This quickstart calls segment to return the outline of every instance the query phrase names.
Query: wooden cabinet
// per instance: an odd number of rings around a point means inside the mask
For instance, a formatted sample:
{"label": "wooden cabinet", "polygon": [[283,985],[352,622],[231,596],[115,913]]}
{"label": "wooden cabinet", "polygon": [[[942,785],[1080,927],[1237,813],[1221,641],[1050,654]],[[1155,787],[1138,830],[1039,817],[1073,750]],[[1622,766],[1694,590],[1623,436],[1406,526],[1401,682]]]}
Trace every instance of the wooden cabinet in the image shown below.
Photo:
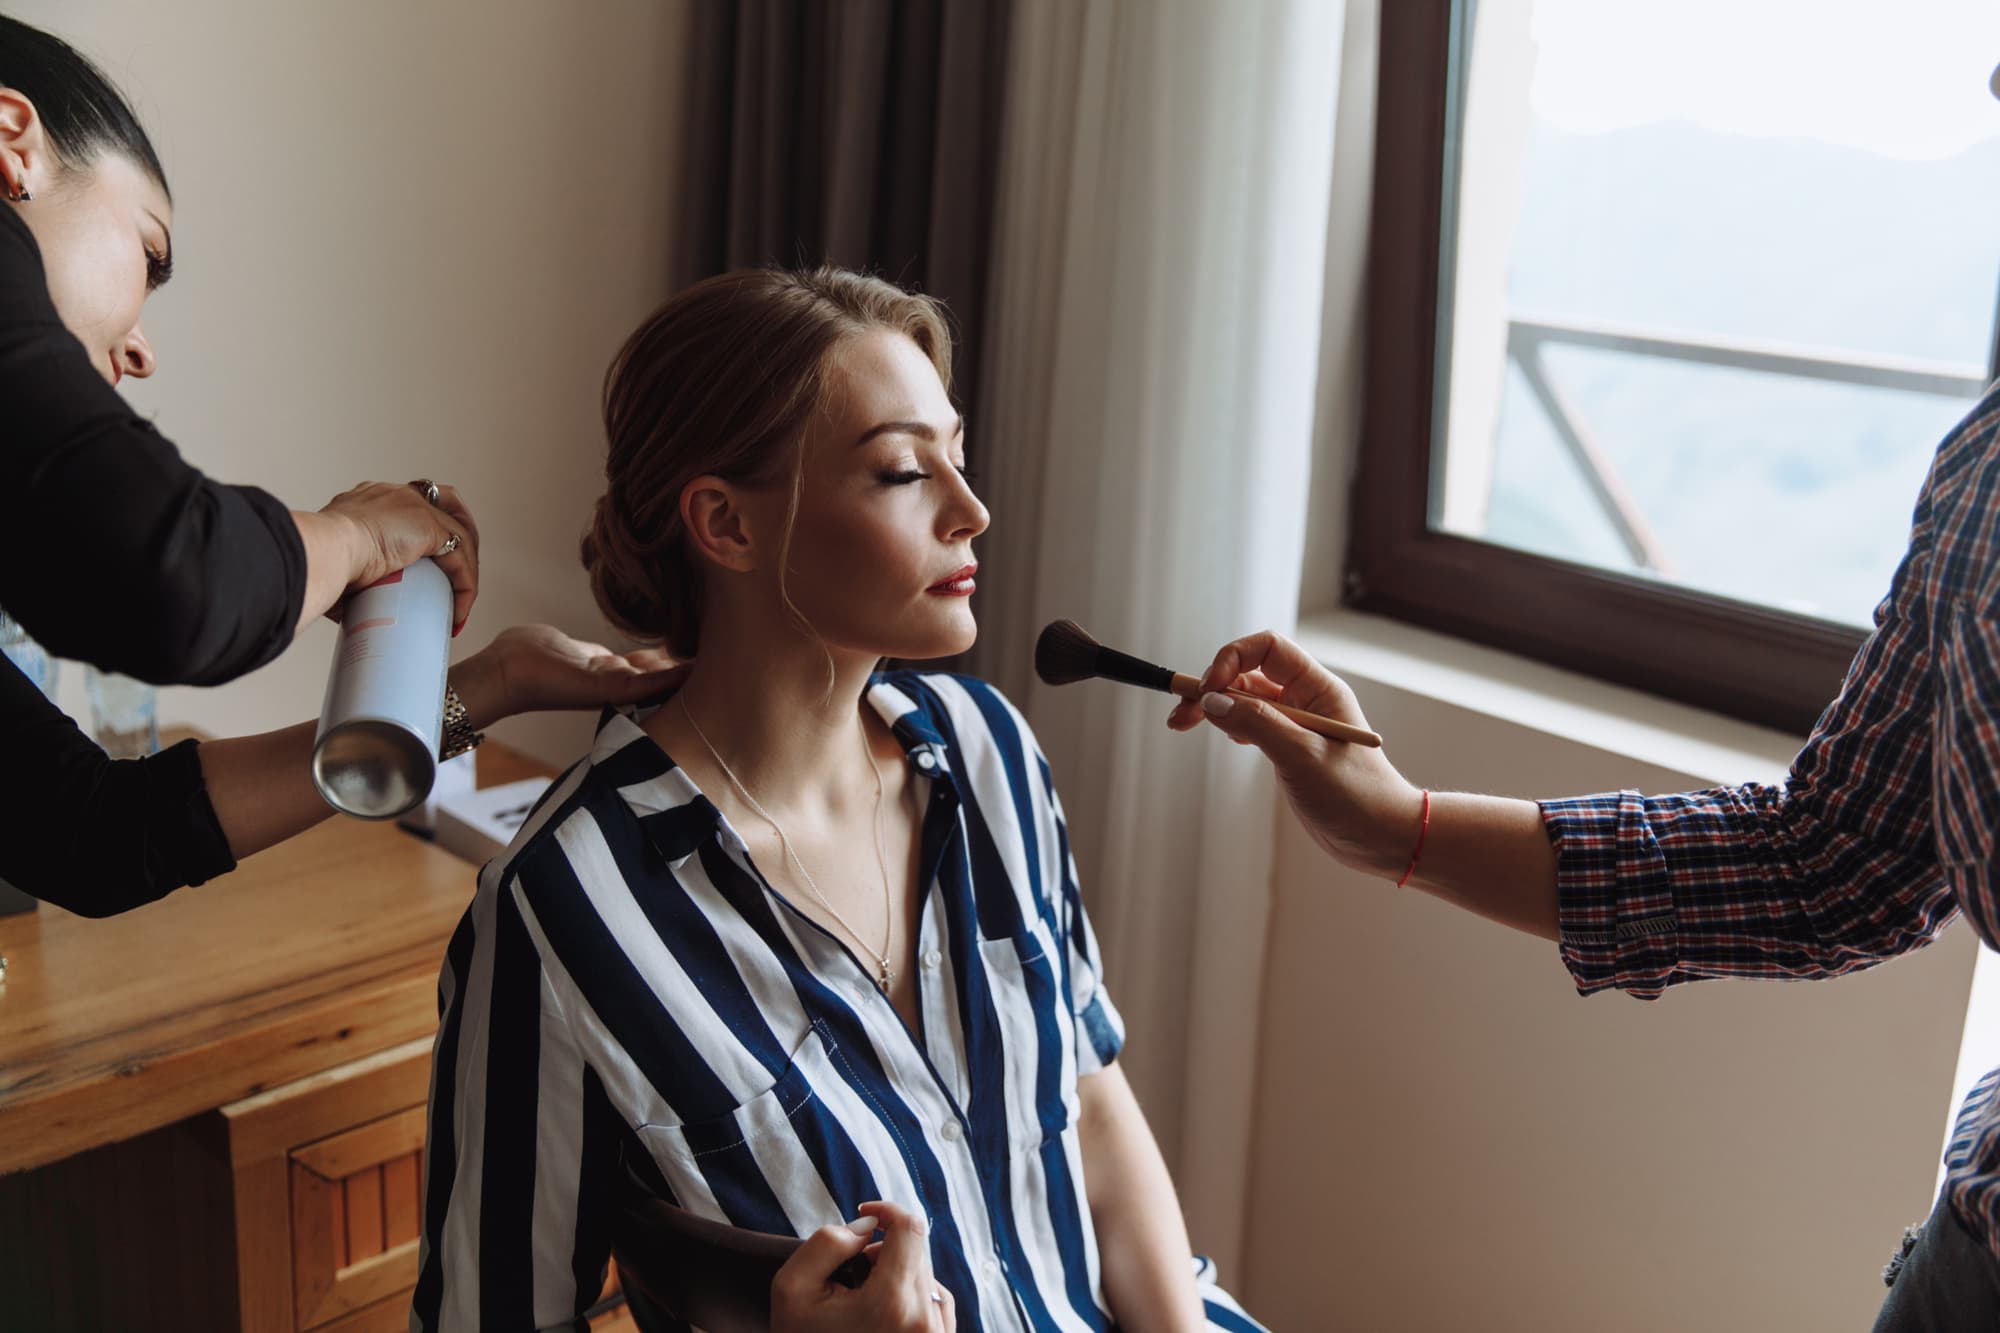
{"label": "wooden cabinet", "polygon": [[290,1156],[292,1267],[297,1327],[307,1330],[412,1288],[416,1276],[422,1193],[423,1107],[413,1107],[295,1150]]}
{"label": "wooden cabinet", "polygon": [[[417,1269],[424,1129],[438,973],[446,941],[474,887],[474,869],[395,827],[335,820],[246,861],[234,874],[113,919],[88,921],[50,907],[0,921],[0,951],[10,962],[0,993],[0,1330],[45,1333],[104,1329],[119,1333],[358,1333],[405,1328]],[[512,781],[538,767],[491,744],[480,755],[483,782]]]}
{"label": "wooden cabinet", "polygon": [[241,1329],[259,1331],[406,1327],[410,1293],[416,1281],[425,1103],[430,1069],[430,1041],[413,1042],[226,1107],[217,1113],[227,1146],[234,1208]]}
{"label": "wooden cabinet", "polygon": [[[0,1329],[53,1333],[58,1330],[240,1330],[256,1333],[402,1333],[417,1275],[425,1111],[432,1044],[423,1038],[259,1094],[136,1139],[109,1145],[0,1180]],[[630,1329],[612,1277],[598,1333]]]}

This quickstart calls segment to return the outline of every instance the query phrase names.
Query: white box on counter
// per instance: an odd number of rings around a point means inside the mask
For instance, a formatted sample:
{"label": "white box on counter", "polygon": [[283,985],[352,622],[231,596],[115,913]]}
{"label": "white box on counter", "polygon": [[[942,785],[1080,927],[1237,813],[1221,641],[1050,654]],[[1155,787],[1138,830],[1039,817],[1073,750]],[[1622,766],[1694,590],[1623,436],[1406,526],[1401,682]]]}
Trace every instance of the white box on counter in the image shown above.
{"label": "white box on counter", "polygon": [[457,792],[437,802],[433,836],[438,845],[478,866],[502,854],[553,779],[537,777],[468,792]]}
{"label": "white box on counter", "polygon": [[476,748],[439,765],[429,794],[423,801],[396,819],[400,827],[427,837],[434,835],[436,812],[439,805],[444,800],[474,792],[476,788],[476,764],[477,752]]}

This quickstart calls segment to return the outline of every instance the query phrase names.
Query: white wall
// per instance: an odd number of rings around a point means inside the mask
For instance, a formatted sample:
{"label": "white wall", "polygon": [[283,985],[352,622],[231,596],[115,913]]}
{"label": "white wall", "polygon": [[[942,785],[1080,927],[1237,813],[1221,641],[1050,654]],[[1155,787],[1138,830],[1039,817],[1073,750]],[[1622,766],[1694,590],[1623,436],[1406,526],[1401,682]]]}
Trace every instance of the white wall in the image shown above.
{"label": "white wall", "polygon": [[[1705,982],[1648,1004],[1617,993],[1579,999],[1552,945],[1486,923],[1425,897],[1335,870],[1285,816],[1280,821],[1280,857],[1262,1040],[1245,1296],[1273,1328],[1304,1329],[1665,1333],[1867,1328],[1884,1292],[1878,1275],[1903,1227],[1928,1211],[1975,940],[1962,925],[1929,950],[1852,977],[1811,984]],[[1729,775],[1677,770],[1454,704],[1349,667],[1349,677],[1400,765],[1419,783],[1532,797],[1621,788],[1668,791],[1770,776],[1756,763]],[[1467,647],[1456,651],[1486,673],[1499,656]],[[1626,693],[1577,682],[1574,695]]]}
{"label": "white wall", "polygon": [[[149,304],[146,320],[162,369],[129,395],[195,463],[221,479],[262,485],[296,508],[315,508],[358,480],[432,476],[464,491],[483,529],[483,593],[458,652],[470,651],[509,623],[544,619],[577,634],[604,634],[575,550],[602,475],[597,390],[611,354],[637,321],[664,297],[674,227],[685,7],[679,0],[433,0],[254,5],[213,0],[16,0],[10,14],[60,33],[98,60],[131,96],[163,157],[176,198],[176,280]],[[225,735],[315,716],[333,640],[321,625],[265,670],[216,691],[168,690],[162,714]],[[498,733],[559,761],[580,751],[590,720],[578,716],[505,724]],[[73,703],[81,673],[71,667],[63,702]]]}

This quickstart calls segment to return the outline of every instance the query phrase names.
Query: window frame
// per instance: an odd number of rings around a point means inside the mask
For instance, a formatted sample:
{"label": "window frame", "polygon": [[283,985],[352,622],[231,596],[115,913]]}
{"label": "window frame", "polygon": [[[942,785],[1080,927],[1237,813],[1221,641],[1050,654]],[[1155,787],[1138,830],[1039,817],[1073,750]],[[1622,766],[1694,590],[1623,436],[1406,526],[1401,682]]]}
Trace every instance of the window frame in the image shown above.
{"label": "window frame", "polygon": [[1442,253],[1446,203],[1444,166],[1456,110],[1451,0],[1397,0],[1381,7],[1371,228],[1366,304],[1366,370],[1344,603],[1748,721],[1804,734],[1834,697],[1867,633],[1861,629],[1434,530],[1430,526]]}

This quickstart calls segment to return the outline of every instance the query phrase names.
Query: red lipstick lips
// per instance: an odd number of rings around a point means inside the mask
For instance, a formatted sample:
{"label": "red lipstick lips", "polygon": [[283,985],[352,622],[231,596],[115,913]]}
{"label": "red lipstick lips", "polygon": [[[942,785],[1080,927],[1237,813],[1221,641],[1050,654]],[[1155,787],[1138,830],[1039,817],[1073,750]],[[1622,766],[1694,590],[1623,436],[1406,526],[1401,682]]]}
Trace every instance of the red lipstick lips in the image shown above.
{"label": "red lipstick lips", "polygon": [[968,564],[945,579],[931,586],[927,591],[933,595],[950,596],[969,596],[975,589],[974,577],[979,567],[975,564]]}

